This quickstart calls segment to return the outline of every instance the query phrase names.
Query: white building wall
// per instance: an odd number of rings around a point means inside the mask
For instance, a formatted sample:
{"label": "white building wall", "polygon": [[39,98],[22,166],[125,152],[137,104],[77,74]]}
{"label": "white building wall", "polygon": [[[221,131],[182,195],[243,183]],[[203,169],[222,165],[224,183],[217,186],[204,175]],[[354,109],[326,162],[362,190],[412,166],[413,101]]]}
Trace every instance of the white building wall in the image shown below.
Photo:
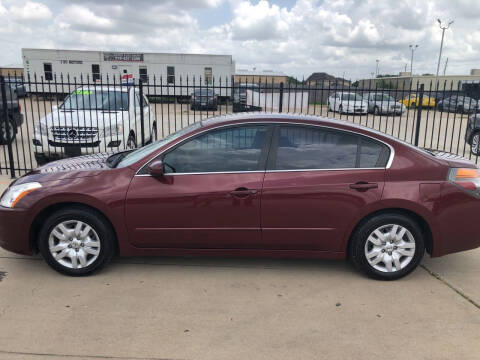
{"label": "white building wall", "polygon": [[[121,75],[125,73],[132,74],[138,83],[140,75],[140,67],[147,67],[148,83],[145,87],[145,94],[180,95],[188,95],[192,92],[194,87],[205,86],[205,68],[212,68],[214,83],[208,85],[223,86],[230,83],[235,71],[235,65],[231,55],[172,54],[162,53],[138,53],[99,51],[58,50],[38,49],[22,49],[22,57],[25,70],[25,77],[33,82],[37,82],[36,86],[30,90],[34,92],[67,92],[64,86],[62,91],[60,83],[70,82],[70,87],[74,88],[76,83],[94,83],[92,76],[92,65],[99,65],[101,76],[96,82],[120,84]],[[108,53],[133,55],[143,55],[143,61],[106,61],[104,55]],[[175,83],[167,84],[167,66],[173,66],[175,70]],[[44,69],[45,62],[52,64],[53,80],[46,80]],[[218,89],[217,94],[224,96],[229,96],[227,89]]]}

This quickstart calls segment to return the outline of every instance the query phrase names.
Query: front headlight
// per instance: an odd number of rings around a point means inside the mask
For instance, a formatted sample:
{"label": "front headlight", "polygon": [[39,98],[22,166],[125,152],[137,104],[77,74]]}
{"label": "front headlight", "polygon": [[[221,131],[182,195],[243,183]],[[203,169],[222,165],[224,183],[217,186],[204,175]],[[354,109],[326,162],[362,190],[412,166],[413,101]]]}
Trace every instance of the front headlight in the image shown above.
{"label": "front headlight", "polygon": [[17,203],[24,197],[31,192],[42,187],[41,183],[35,182],[30,182],[32,183],[27,183],[16,185],[11,186],[3,195],[0,201],[0,205],[4,207],[10,208],[14,208]]}
{"label": "front headlight", "polygon": [[118,136],[123,134],[123,125],[121,124],[113,124],[110,126],[105,127],[103,134],[104,137],[109,137]]}
{"label": "front headlight", "polygon": [[44,123],[40,122],[34,125],[34,135],[37,137],[43,136],[47,136],[48,132],[48,128]]}

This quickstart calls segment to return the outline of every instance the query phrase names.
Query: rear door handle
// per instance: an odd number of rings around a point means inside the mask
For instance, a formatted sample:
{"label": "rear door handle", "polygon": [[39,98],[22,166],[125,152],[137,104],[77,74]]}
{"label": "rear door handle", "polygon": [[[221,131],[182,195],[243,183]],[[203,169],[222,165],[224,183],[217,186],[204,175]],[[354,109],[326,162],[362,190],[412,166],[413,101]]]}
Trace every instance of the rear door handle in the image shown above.
{"label": "rear door handle", "polygon": [[231,195],[235,197],[244,198],[257,193],[257,190],[253,189],[248,189],[244,187],[240,187],[230,192],[230,196]]}
{"label": "rear door handle", "polygon": [[354,189],[360,191],[364,191],[370,189],[374,189],[378,188],[378,184],[377,183],[361,182],[357,182],[357,183],[348,185],[352,189]]}

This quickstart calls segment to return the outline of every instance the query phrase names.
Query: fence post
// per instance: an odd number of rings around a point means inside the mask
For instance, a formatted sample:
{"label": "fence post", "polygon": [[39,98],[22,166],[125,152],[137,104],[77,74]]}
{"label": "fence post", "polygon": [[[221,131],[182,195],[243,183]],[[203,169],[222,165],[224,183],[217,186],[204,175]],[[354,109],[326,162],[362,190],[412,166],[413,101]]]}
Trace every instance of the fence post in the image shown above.
{"label": "fence post", "polygon": [[139,104],[140,108],[141,134],[141,140],[142,148],[145,144],[145,139],[144,112],[144,108],[143,89],[143,81],[140,77],[139,82],[139,98],[140,96]]}
{"label": "fence post", "polygon": [[417,117],[415,133],[415,141],[413,145],[418,146],[419,141],[419,137],[421,122],[422,106],[423,102],[424,88],[424,84],[420,84],[419,94],[417,108]]}
{"label": "fence post", "polygon": [[8,138],[11,124],[8,120],[8,103],[6,93],[6,87],[5,80],[4,76],[0,76],[1,99],[3,107],[2,109],[2,113],[0,116],[0,121],[2,121],[2,117],[5,124],[5,139],[4,139],[7,143],[8,154],[10,171],[11,177],[12,179],[16,177],[15,174],[14,160],[13,156],[12,145]]}
{"label": "fence post", "polygon": [[279,113],[282,113],[283,107],[283,96],[284,84],[282,81],[280,84],[279,104]]}

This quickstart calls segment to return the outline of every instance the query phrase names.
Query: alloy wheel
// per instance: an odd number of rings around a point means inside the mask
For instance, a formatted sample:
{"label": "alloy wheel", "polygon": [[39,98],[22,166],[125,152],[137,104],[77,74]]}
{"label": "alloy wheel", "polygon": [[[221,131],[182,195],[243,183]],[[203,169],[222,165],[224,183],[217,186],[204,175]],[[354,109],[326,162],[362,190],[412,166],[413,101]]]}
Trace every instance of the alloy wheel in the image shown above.
{"label": "alloy wheel", "polygon": [[369,265],[380,272],[389,273],[400,271],[406,267],[412,260],[415,254],[416,243],[412,233],[406,227],[396,224],[389,224],[378,227],[368,237],[364,247],[365,255]]}
{"label": "alloy wheel", "polygon": [[1,123],[0,132],[0,136],[2,140],[6,143],[9,143],[14,140],[13,139],[15,136],[15,131],[11,122],[8,123],[8,133],[7,130],[7,123],[6,121],[2,121]]}
{"label": "alloy wheel", "polygon": [[100,253],[101,245],[100,239],[96,231],[90,225],[78,220],[68,220],[60,223],[51,230],[48,241],[49,250],[54,260],[64,267],[71,269],[78,269],[87,267],[96,261]]}
{"label": "alloy wheel", "polygon": [[473,136],[472,141],[471,150],[473,154],[479,154],[480,140],[480,134],[478,133],[477,133]]}

